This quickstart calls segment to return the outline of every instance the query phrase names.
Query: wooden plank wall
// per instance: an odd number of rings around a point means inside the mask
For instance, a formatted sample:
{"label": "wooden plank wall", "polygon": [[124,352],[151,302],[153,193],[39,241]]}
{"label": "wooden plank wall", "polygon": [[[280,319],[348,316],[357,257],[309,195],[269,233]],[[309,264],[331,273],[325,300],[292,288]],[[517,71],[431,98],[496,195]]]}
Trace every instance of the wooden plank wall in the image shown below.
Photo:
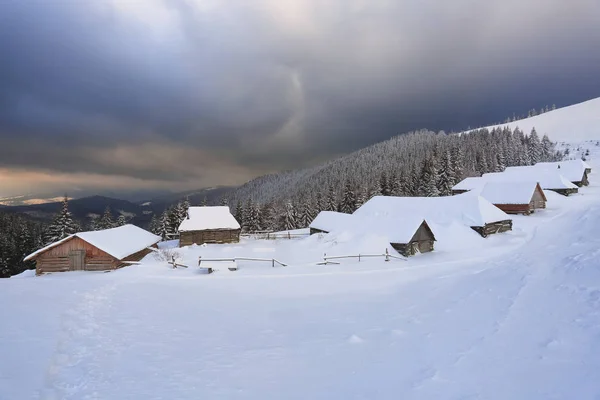
{"label": "wooden plank wall", "polygon": [[199,245],[205,243],[235,243],[239,242],[240,230],[212,230],[196,231],[180,232],[180,247],[192,245],[194,243]]}
{"label": "wooden plank wall", "polygon": [[75,237],[55,247],[50,249],[37,257],[36,262],[36,272],[39,273],[69,271],[69,253],[74,250],[85,250],[86,253],[84,270],[97,271],[113,269],[116,259],[108,254],[84,241],[79,238]]}

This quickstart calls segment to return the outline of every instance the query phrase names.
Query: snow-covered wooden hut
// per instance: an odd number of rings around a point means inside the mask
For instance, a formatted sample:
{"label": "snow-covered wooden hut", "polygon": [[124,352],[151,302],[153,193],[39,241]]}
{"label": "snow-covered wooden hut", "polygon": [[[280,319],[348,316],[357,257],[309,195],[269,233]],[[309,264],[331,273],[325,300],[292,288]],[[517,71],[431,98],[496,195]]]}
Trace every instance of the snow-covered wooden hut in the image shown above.
{"label": "snow-covered wooden hut", "polygon": [[486,182],[479,195],[484,198],[506,213],[509,214],[523,214],[528,215],[532,213],[537,209],[541,209],[546,208],[546,197],[542,189],[536,181],[530,182],[523,181],[519,182],[512,181],[496,182]]}
{"label": "snow-covered wooden hut", "polygon": [[586,186],[589,185],[589,181],[586,167],[580,163],[573,163],[566,161],[568,162],[539,163],[535,165],[531,166],[510,167],[506,168],[505,172],[515,174],[520,174],[531,173],[531,171],[541,171],[558,173],[559,174],[578,187]]}
{"label": "snow-covered wooden hut", "polygon": [[310,230],[310,234],[323,233],[328,233],[334,230],[344,229],[351,221],[352,216],[349,214],[332,211],[321,211],[309,226]]}
{"label": "snow-covered wooden hut", "polygon": [[592,168],[590,164],[585,161],[581,159],[575,159],[573,160],[565,160],[557,162],[542,162],[534,164],[537,166],[548,166],[548,165],[556,167],[558,165],[576,168],[583,168],[588,175],[592,172]]}
{"label": "snow-covered wooden hut", "polygon": [[[490,173],[483,174],[482,177],[466,178],[453,187],[453,194],[462,193],[468,191],[480,191],[487,182],[538,182],[543,190],[550,190],[566,196],[578,192],[578,187],[563,176],[552,169],[548,170],[542,168],[520,167],[508,169],[504,172]],[[454,193],[455,187],[457,191]]]}
{"label": "snow-covered wooden hut", "polygon": [[347,233],[379,236],[386,239],[389,244],[401,254],[408,257],[416,254],[429,252],[434,250],[435,235],[427,223],[423,218],[407,216],[400,221],[384,217],[377,217],[361,216],[329,211],[322,211],[310,225],[311,233],[327,233],[340,234]]}
{"label": "snow-covered wooden hut", "polygon": [[424,219],[429,223],[445,225],[457,223],[470,227],[484,237],[496,233],[512,230],[512,220],[508,215],[485,199],[473,193],[465,193],[454,196],[440,197],[405,197],[377,196],[372,198],[363,205],[353,214],[363,218],[367,217],[374,218],[386,218],[400,224],[405,220],[410,220],[416,218]]}
{"label": "snow-covered wooden hut", "polygon": [[406,257],[415,255],[419,253],[426,253],[434,250],[434,243],[436,239],[433,231],[424,219],[419,217],[407,217],[399,222],[395,220],[376,218],[363,218],[359,223],[363,228],[367,225],[367,230],[376,233],[384,235],[389,241],[391,246],[402,255]]}
{"label": "snow-covered wooden hut", "polygon": [[189,207],[186,218],[181,223],[179,227],[180,238],[179,247],[195,244],[214,243],[234,243],[239,242],[241,228],[239,223],[231,213],[229,207],[225,206],[204,206],[202,207]]}
{"label": "snow-covered wooden hut", "polygon": [[26,257],[24,261],[36,260],[36,274],[52,272],[73,271],[79,270],[92,271],[112,270],[128,265],[128,262],[140,261],[144,256],[151,252],[150,247],[155,247],[161,238],[136,226],[130,224],[105,230],[76,233],[36,251]]}

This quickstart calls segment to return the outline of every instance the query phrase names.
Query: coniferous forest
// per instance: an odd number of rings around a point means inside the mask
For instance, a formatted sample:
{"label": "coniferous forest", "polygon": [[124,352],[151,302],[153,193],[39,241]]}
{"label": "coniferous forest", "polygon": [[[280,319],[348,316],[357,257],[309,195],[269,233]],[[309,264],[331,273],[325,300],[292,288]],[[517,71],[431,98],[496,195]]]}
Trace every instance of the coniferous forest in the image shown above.
{"label": "coniferous forest", "polygon": [[[451,194],[451,188],[465,177],[476,176],[489,172],[500,172],[510,166],[530,165],[543,161],[554,161],[562,158],[546,135],[540,138],[535,130],[526,134],[518,129],[512,130],[505,128],[490,131],[483,129],[460,135],[439,133],[424,130],[400,135],[316,167],[262,176],[244,184],[221,199],[220,204],[228,205],[245,232],[288,230],[307,227],[319,212],[325,210],[351,213],[373,196],[443,196]],[[185,214],[181,210],[189,206],[183,201],[165,211],[162,216],[153,218],[151,230],[165,239],[176,234],[178,224]]]}
{"label": "coniferous forest", "polygon": [[[526,134],[519,130],[504,129],[482,129],[463,135],[439,133],[423,130],[400,135],[316,167],[267,175],[255,179],[230,192],[215,205],[228,205],[245,232],[290,230],[307,227],[319,212],[325,210],[351,213],[375,195],[394,196],[450,196],[452,186],[468,176],[477,176],[489,172],[500,172],[509,166],[531,165],[543,161],[560,160],[563,155],[555,151],[553,143],[544,135],[541,139],[535,130]],[[112,228],[128,222],[122,215],[115,221],[109,208],[101,216],[92,220],[89,226],[81,226],[79,221],[74,220],[68,210],[68,201],[65,196],[62,207],[51,224],[44,225],[27,217],[13,214],[0,214],[0,277],[11,276],[35,265],[23,261],[23,257],[41,247],[81,230],[95,230]],[[178,226],[185,217],[190,201],[183,199],[158,215],[154,215],[147,229],[165,239],[176,237]]]}

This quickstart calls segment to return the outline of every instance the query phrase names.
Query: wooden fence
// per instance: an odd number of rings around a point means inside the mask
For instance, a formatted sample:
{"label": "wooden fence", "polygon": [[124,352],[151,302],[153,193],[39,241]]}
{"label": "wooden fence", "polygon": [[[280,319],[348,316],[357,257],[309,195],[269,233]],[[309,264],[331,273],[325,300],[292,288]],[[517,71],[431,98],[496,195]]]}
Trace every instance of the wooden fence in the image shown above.
{"label": "wooden fence", "polygon": [[324,254],[323,261],[316,264],[318,265],[339,264],[339,262],[331,261],[331,260],[351,258],[356,258],[359,262],[363,259],[368,258],[384,257],[384,261],[388,262],[393,259],[399,259],[397,260],[407,261],[406,258],[393,255],[389,254],[387,247],[384,254],[363,254],[353,255],[331,256],[327,256],[327,254]]}

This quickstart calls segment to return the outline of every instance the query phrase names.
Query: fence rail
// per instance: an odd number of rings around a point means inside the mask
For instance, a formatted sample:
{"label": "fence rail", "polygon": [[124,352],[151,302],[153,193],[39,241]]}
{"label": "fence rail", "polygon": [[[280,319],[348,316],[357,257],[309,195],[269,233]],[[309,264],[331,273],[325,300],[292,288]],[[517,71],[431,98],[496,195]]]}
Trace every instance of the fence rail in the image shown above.
{"label": "fence rail", "polygon": [[277,264],[281,266],[286,266],[288,265],[278,260],[273,258],[269,259],[265,258],[238,257],[232,258],[212,258],[210,259],[206,258],[202,258],[200,255],[198,262],[199,267],[202,262],[227,262],[248,261],[271,262],[273,268]]}
{"label": "fence rail", "polygon": [[310,233],[284,233],[262,232],[255,232],[251,233],[244,233],[240,235],[243,237],[252,237],[258,239],[274,240],[279,239],[291,239],[302,238],[310,236]]}
{"label": "fence rail", "polygon": [[396,259],[404,261],[407,261],[407,259],[403,257],[396,256],[389,253],[387,248],[384,254],[366,254],[350,255],[332,256],[328,256],[324,253],[323,262],[317,263],[317,265],[337,264],[339,265],[340,263],[333,261],[329,260],[336,260],[348,258],[357,258],[360,263],[361,258],[367,258],[384,257],[386,262],[390,261],[392,259]]}

